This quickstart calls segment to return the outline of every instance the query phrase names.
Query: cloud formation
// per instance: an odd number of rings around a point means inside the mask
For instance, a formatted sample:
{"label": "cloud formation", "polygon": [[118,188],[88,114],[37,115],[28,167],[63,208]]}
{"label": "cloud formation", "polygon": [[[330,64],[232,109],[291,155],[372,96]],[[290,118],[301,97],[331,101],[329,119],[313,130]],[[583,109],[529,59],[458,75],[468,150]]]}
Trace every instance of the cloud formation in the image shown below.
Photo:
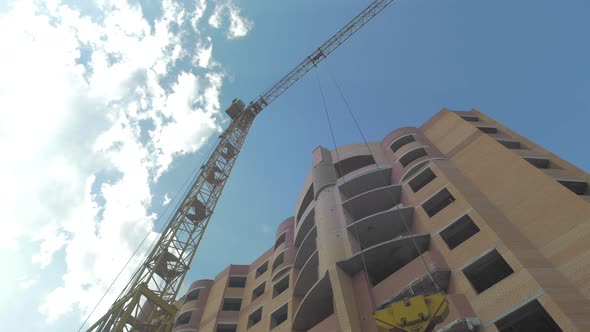
{"label": "cloud formation", "polygon": [[[207,11],[206,1],[199,0],[190,12],[175,0],[163,0],[160,16],[148,20],[141,5],[123,0],[87,1],[82,9],[58,0],[42,2],[21,0],[8,3],[0,14],[0,31],[11,31],[0,35],[0,74],[0,148],[6,158],[0,165],[0,197],[5,241],[0,242],[0,249],[16,252],[30,245],[35,252],[30,261],[41,273],[57,261],[66,267],[61,283],[46,294],[38,309],[50,321],[54,321],[77,309],[83,317],[91,310],[146,234],[151,241],[159,236],[152,229],[156,215],[149,212],[153,200],[169,204],[169,197],[152,197],[152,187],[177,156],[198,151],[211,135],[221,130],[219,95],[224,80],[224,69],[212,59],[213,40],[199,28]],[[225,17],[228,21],[227,38],[243,37],[252,27],[252,22],[241,16],[239,8],[230,0],[214,5],[210,18],[206,22],[219,29]],[[95,314],[104,312],[133,271],[141,262],[151,242],[147,240]],[[22,289],[34,286],[37,279],[15,280]]]}

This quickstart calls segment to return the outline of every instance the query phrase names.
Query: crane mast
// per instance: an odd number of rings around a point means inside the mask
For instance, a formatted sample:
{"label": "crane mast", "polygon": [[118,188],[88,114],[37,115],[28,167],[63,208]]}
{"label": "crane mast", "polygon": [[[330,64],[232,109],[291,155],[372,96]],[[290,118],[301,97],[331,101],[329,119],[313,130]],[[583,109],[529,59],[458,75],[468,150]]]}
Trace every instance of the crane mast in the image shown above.
{"label": "crane mast", "polygon": [[257,99],[246,106],[241,100],[235,99],[226,111],[233,121],[221,135],[219,141],[211,155],[202,167],[200,172],[155,245],[119,297],[102,317],[87,330],[92,332],[115,331],[167,332],[172,329],[177,309],[174,305],[175,300],[215,208],[251,126],[257,115],[284,92],[347,40],[352,35],[394,0],[376,0],[361,12],[345,26]]}

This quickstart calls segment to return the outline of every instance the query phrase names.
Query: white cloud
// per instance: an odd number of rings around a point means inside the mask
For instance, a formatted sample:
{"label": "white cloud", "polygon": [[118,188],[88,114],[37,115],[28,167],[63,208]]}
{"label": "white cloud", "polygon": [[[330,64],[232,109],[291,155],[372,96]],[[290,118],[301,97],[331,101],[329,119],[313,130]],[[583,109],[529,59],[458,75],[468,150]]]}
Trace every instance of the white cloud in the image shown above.
{"label": "white cloud", "polygon": [[38,279],[34,278],[31,278],[25,275],[18,280],[18,287],[23,290],[29,289],[38,283]]}
{"label": "white cloud", "polygon": [[171,199],[168,194],[165,194],[163,198],[162,203],[163,206],[167,206],[171,201]]}
{"label": "white cloud", "polygon": [[[189,12],[177,1],[163,0],[162,15],[151,24],[143,16],[141,6],[122,0],[98,0],[92,5],[99,15],[89,17],[78,9],[56,0],[42,2],[13,0],[0,15],[0,31],[11,31],[0,35],[0,74],[0,149],[7,158],[0,163],[0,208],[3,212],[2,226],[5,240],[0,243],[0,248],[15,251],[24,246],[34,245],[30,268],[37,268],[40,277],[19,280],[19,288],[32,287],[56,260],[56,253],[63,252],[59,259],[65,266],[62,282],[48,292],[38,307],[49,321],[54,321],[77,309],[84,317],[94,306],[144,237],[149,237],[96,312],[93,319],[106,310],[157,235],[151,231],[156,216],[150,212],[153,186],[177,156],[198,150],[212,134],[221,131],[219,97],[224,77],[224,69],[212,59],[213,41],[198,29],[206,8],[205,0],[198,0],[196,11]],[[227,1],[213,10],[212,22],[225,17],[229,20],[228,38],[244,36],[252,26],[233,2]],[[184,58],[202,69],[197,73],[190,68],[178,67]],[[192,41],[190,45],[181,43],[189,33]],[[166,194],[164,206],[171,200]]]}
{"label": "white cloud", "polygon": [[218,2],[208,22],[212,27],[220,29],[225,19],[229,21],[229,25],[227,33],[227,38],[231,39],[243,37],[253,28],[253,22],[245,17],[241,16],[241,12],[239,8],[232,0],[226,0]]}

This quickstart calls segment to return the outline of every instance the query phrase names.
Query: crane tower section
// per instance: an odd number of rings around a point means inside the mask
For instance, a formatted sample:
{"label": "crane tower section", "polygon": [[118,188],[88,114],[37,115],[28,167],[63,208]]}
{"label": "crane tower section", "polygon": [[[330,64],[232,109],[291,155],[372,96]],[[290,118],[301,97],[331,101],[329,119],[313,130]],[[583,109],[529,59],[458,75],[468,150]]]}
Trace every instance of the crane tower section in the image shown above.
{"label": "crane tower section", "polygon": [[116,331],[167,332],[172,329],[177,309],[173,304],[176,298],[221,194],[255,117],[265,108],[302,77],[393,1],[394,0],[376,0],[367,7],[345,26],[256,100],[246,106],[241,100],[235,99],[226,111],[233,121],[221,136],[220,140],[186,195],[153,248],[128,285],[106,313],[87,330],[93,332]]}

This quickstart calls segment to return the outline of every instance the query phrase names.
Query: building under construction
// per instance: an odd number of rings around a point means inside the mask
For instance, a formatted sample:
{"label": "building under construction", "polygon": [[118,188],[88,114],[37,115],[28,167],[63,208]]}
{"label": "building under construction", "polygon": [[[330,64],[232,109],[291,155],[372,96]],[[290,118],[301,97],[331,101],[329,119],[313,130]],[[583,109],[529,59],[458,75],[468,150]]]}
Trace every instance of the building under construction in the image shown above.
{"label": "building under construction", "polygon": [[381,141],[343,146],[334,151],[319,146],[312,154],[312,166],[294,208],[294,215],[278,225],[275,244],[250,265],[231,265],[211,280],[194,281],[178,304],[173,332],[348,331],[380,331],[373,314],[380,309],[416,294],[447,293],[448,316],[434,327],[434,331],[590,331],[590,225],[590,175],[478,111],[459,112],[443,109],[419,128],[407,127],[395,129]]}

